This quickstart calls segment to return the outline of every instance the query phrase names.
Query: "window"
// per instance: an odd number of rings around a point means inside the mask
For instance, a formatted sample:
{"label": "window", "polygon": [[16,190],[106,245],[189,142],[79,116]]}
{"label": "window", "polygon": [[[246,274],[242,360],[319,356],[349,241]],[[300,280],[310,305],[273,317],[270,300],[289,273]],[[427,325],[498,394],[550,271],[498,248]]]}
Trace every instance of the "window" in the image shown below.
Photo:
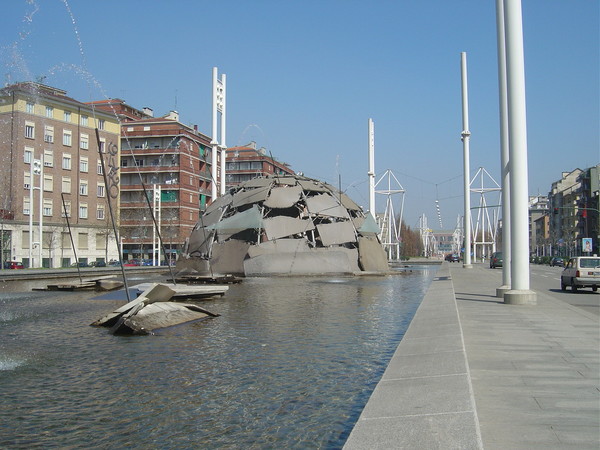
{"label": "window", "polygon": [[45,167],[53,167],[53,151],[51,150],[44,150],[43,163]]}
{"label": "window", "polygon": [[23,214],[28,216],[29,214],[30,216],[30,199],[28,198],[24,198],[23,201]]}
{"label": "window", "polygon": [[46,216],[52,216],[53,210],[53,203],[52,199],[44,199],[43,202],[43,215]]}
{"label": "window", "polygon": [[89,172],[88,171],[88,158],[83,156],[81,157],[80,158],[80,172],[85,173]]}
{"label": "window", "polygon": [[105,211],[104,206],[98,206],[96,217],[99,220],[104,220],[105,218]]}
{"label": "window", "polygon": [[[88,247],[88,234],[84,232],[82,233],[78,233],[78,238],[77,245],[78,243],[78,248],[83,249],[87,249]],[[86,204],[86,208],[87,210],[87,206]]]}
{"label": "window", "polygon": [[27,102],[26,105],[26,112],[30,114],[34,114],[35,108],[35,104],[31,102]]}
{"label": "window", "polygon": [[51,118],[55,117],[54,116],[54,108],[51,106],[46,106],[46,117]]}
{"label": "window", "polygon": [[88,195],[88,184],[87,180],[81,180],[80,183],[79,189],[79,193],[82,195]]}
{"label": "window", "polygon": [[[64,206],[61,201],[61,217],[71,217],[71,201],[69,200],[64,200]],[[67,239],[69,236],[67,232],[67,234]],[[69,247],[70,245],[70,240],[69,242]],[[66,216],[65,213],[65,209],[66,211]]]}
{"label": "window", "polygon": [[29,147],[25,147],[24,154],[24,163],[27,164],[31,164],[33,152],[33,148]]}
{"label": "window", "polygon": [[72,132],[69,130],[64,130],[63,133],[63,145],[67,146],[71,146],[72,144]]}
{"label": "window", "polygon": [[71,193],[71,178],[69,177],[62,177],[62,187],[61,191],[64,193]]}
{"label": "window", "polygon": [[125,158],[121,158],[121,167],[127,167],[128,165],[127,159]]}
{"label": "window", "polygon": [[49,143],[53,143],[54,141],[54,128],[55,127],[46,125],[44,128],[44,142]]}
{"label": "window", "polygon": [[100,197],[105,197],[105,186],[103,183],[99,183],[97,186],[97,196]]}
{"label": "window", "polygon": [[24,175],[24,189],[30,189],[31,187],[31,176],[29,172],[25,172]]}
{"label": "window", "polygon": [[[86,203],[81,203],[79,207],[79,218],[83,219],[87,219],[88,217],[88,207]],[[81,236],[84,235],[86,239],[86,246],[82,247],[80,243],[80,248],[87,248],[87,234],[81,233],[80,232],[79,237],[81,242]]]}
{"label": "window", "polygon": [[100,138],[99,147],[99,149],[100,153],[106,153],[106,141],[104,138]]}
{"label": "window", "polygon": [[53,191],[53,176],[51,175],[44,175],[44,191],[51,192]]}
{"label": "window", "polygon": [[71,112],[65,110],[64,113],[64,121],[67,122],[71,122]]}
{"label": "window", "polygon": [[26,122],[25,125],[25,137],[30,139],[34,139],[35,137],[35,124],[32,122]]}
{"label": "window", "polygon": [[103,119],[99,119],[98,122],[98,126],[99,130],[104,130],[105,128],[105,120]]}
{"label": "window", "polygon": [[69,154],[63,153],[62,162],[62,168],[66,170],[71,170],[71,155]]}
{"label": "window", "polygon": [[88,126],[88,116],[84,115],[81,115],[80,122],[81,126]]}
{"label": "window", "polygon": [[87,134],[81,134],[80,141],[80,148],[86,150],[89,148],[89,135]]}
{"label": "window", "polygon": [[99,175],[103,175],[102,163],[99,159],[97,162],[97,174]]}

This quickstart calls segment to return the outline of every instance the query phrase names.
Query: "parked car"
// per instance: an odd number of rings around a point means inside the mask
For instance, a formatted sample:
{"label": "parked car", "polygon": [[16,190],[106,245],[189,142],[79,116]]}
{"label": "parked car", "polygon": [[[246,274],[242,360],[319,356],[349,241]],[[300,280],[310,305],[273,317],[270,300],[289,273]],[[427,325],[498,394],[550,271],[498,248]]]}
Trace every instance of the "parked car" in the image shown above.
{"label": "parked car", "polygon": [[131,259],[124,261],[123,266],[129,267],[136,266],[140,266],[141,264],[141,262],[139,260],[135,259]]}
{"label": "parked car", "polygon": [[121,265],[119,261],[115,260],[111,260],[108,264],[108,266],[115,267],[119,267]]}
{"label": "parked car", "polygon": [[570,286],[573,292],[574,292],[581,288],[591,287],[595,293],[600,285],[600,257],[575,257],[570,259],[561,274],[561,290],[565,291],[567,286]]}
{"label": "parked car", "polygon": [[564,267],[565,263],[563,258],[559,257],[555,257],[553,258],[552,258],[549,264],[551,266],[555,266]]}
{"label": "parked car", "polygon": [[18,261],[5,261],[3,265],[4,269],[24,269],[24,266],[22,262]]}
{"label": "parked car", "polygon": [[92,267],[106,267],[106,262],[102,261],[93,261],[88,264]]}
{"label": "parked car", "polygon": [[504,266],[503,265],[503,263],[502,252],[493,252],[490,258],[490,268],[495,268]]}
{"label": "parked car", "polygon": [[75,267],[86,268],[91,266],[86,262],[75,262],[71,264],[71,267]]}
{"label": "parked car", "polygon": [[445,256],[445,260],[449,262],[460,262],[460,256],[457,254],[449,254]]}

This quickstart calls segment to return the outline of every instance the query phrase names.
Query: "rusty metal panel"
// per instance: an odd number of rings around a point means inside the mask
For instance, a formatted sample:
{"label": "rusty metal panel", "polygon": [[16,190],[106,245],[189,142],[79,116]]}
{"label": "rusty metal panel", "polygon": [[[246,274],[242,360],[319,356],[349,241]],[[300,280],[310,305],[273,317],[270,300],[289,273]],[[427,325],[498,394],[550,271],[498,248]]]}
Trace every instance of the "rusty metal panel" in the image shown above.
{"label": "rusty metal panel", "polygon": [[264,203],[265,206],[272,208],[287,208],[291,207],[298,202],[302,193],[302,188],[299,186],[293,186],[291,187],[275,187],[271,189],[269,196]]}
{"label": "rusty metal panel", "polygon": [[343,222],[340,222],[328,224],[321,224],[316,226],[318,232],[322,243],[325,246],[340,244],[356,241],[355,231],[351,221],[347,221]]}
{"label": "rusty metal panel", "polygon": [[314,229],[314,225],[310,219],[302,219],[284,216],[280,216],[276,217],[263,219],[263,223],[265,231],[269,240],[273,240],[305,232]]}

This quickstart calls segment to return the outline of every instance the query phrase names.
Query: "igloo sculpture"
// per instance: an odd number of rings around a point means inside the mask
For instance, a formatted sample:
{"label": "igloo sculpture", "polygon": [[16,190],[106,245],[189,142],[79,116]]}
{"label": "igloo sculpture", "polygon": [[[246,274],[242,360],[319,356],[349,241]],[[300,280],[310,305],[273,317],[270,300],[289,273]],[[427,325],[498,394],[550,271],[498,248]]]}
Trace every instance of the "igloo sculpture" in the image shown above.
{"label": "igloo sculpture", "polygon": [[301,176],[267,176],[253,179],[234,188],[211,204],[195,226],[177,263],[177,269],[199,272],[204,275],[231,274],[248,276],[333,274],[388,271],[387,258],[377,235],[379,230],[372,216],[364,213],[360,207],[346,195],[328,184]]}

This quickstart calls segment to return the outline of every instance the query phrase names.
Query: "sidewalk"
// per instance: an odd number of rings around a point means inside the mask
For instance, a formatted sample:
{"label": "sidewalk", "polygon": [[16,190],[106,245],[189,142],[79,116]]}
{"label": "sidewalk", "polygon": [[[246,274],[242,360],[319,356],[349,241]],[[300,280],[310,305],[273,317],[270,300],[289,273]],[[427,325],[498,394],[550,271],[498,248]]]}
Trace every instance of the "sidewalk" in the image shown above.
{"label": "sidewalk", "polygon": [[345,445],[345,449],[439,448],[484,449],[600,449],[600,329],[598,317],[539,292],[536,306],[508,305],[494,295],[500,283],[500,271],[491,271],[480,264],[465,270],[462,265],[443,263],[410,326]]}

